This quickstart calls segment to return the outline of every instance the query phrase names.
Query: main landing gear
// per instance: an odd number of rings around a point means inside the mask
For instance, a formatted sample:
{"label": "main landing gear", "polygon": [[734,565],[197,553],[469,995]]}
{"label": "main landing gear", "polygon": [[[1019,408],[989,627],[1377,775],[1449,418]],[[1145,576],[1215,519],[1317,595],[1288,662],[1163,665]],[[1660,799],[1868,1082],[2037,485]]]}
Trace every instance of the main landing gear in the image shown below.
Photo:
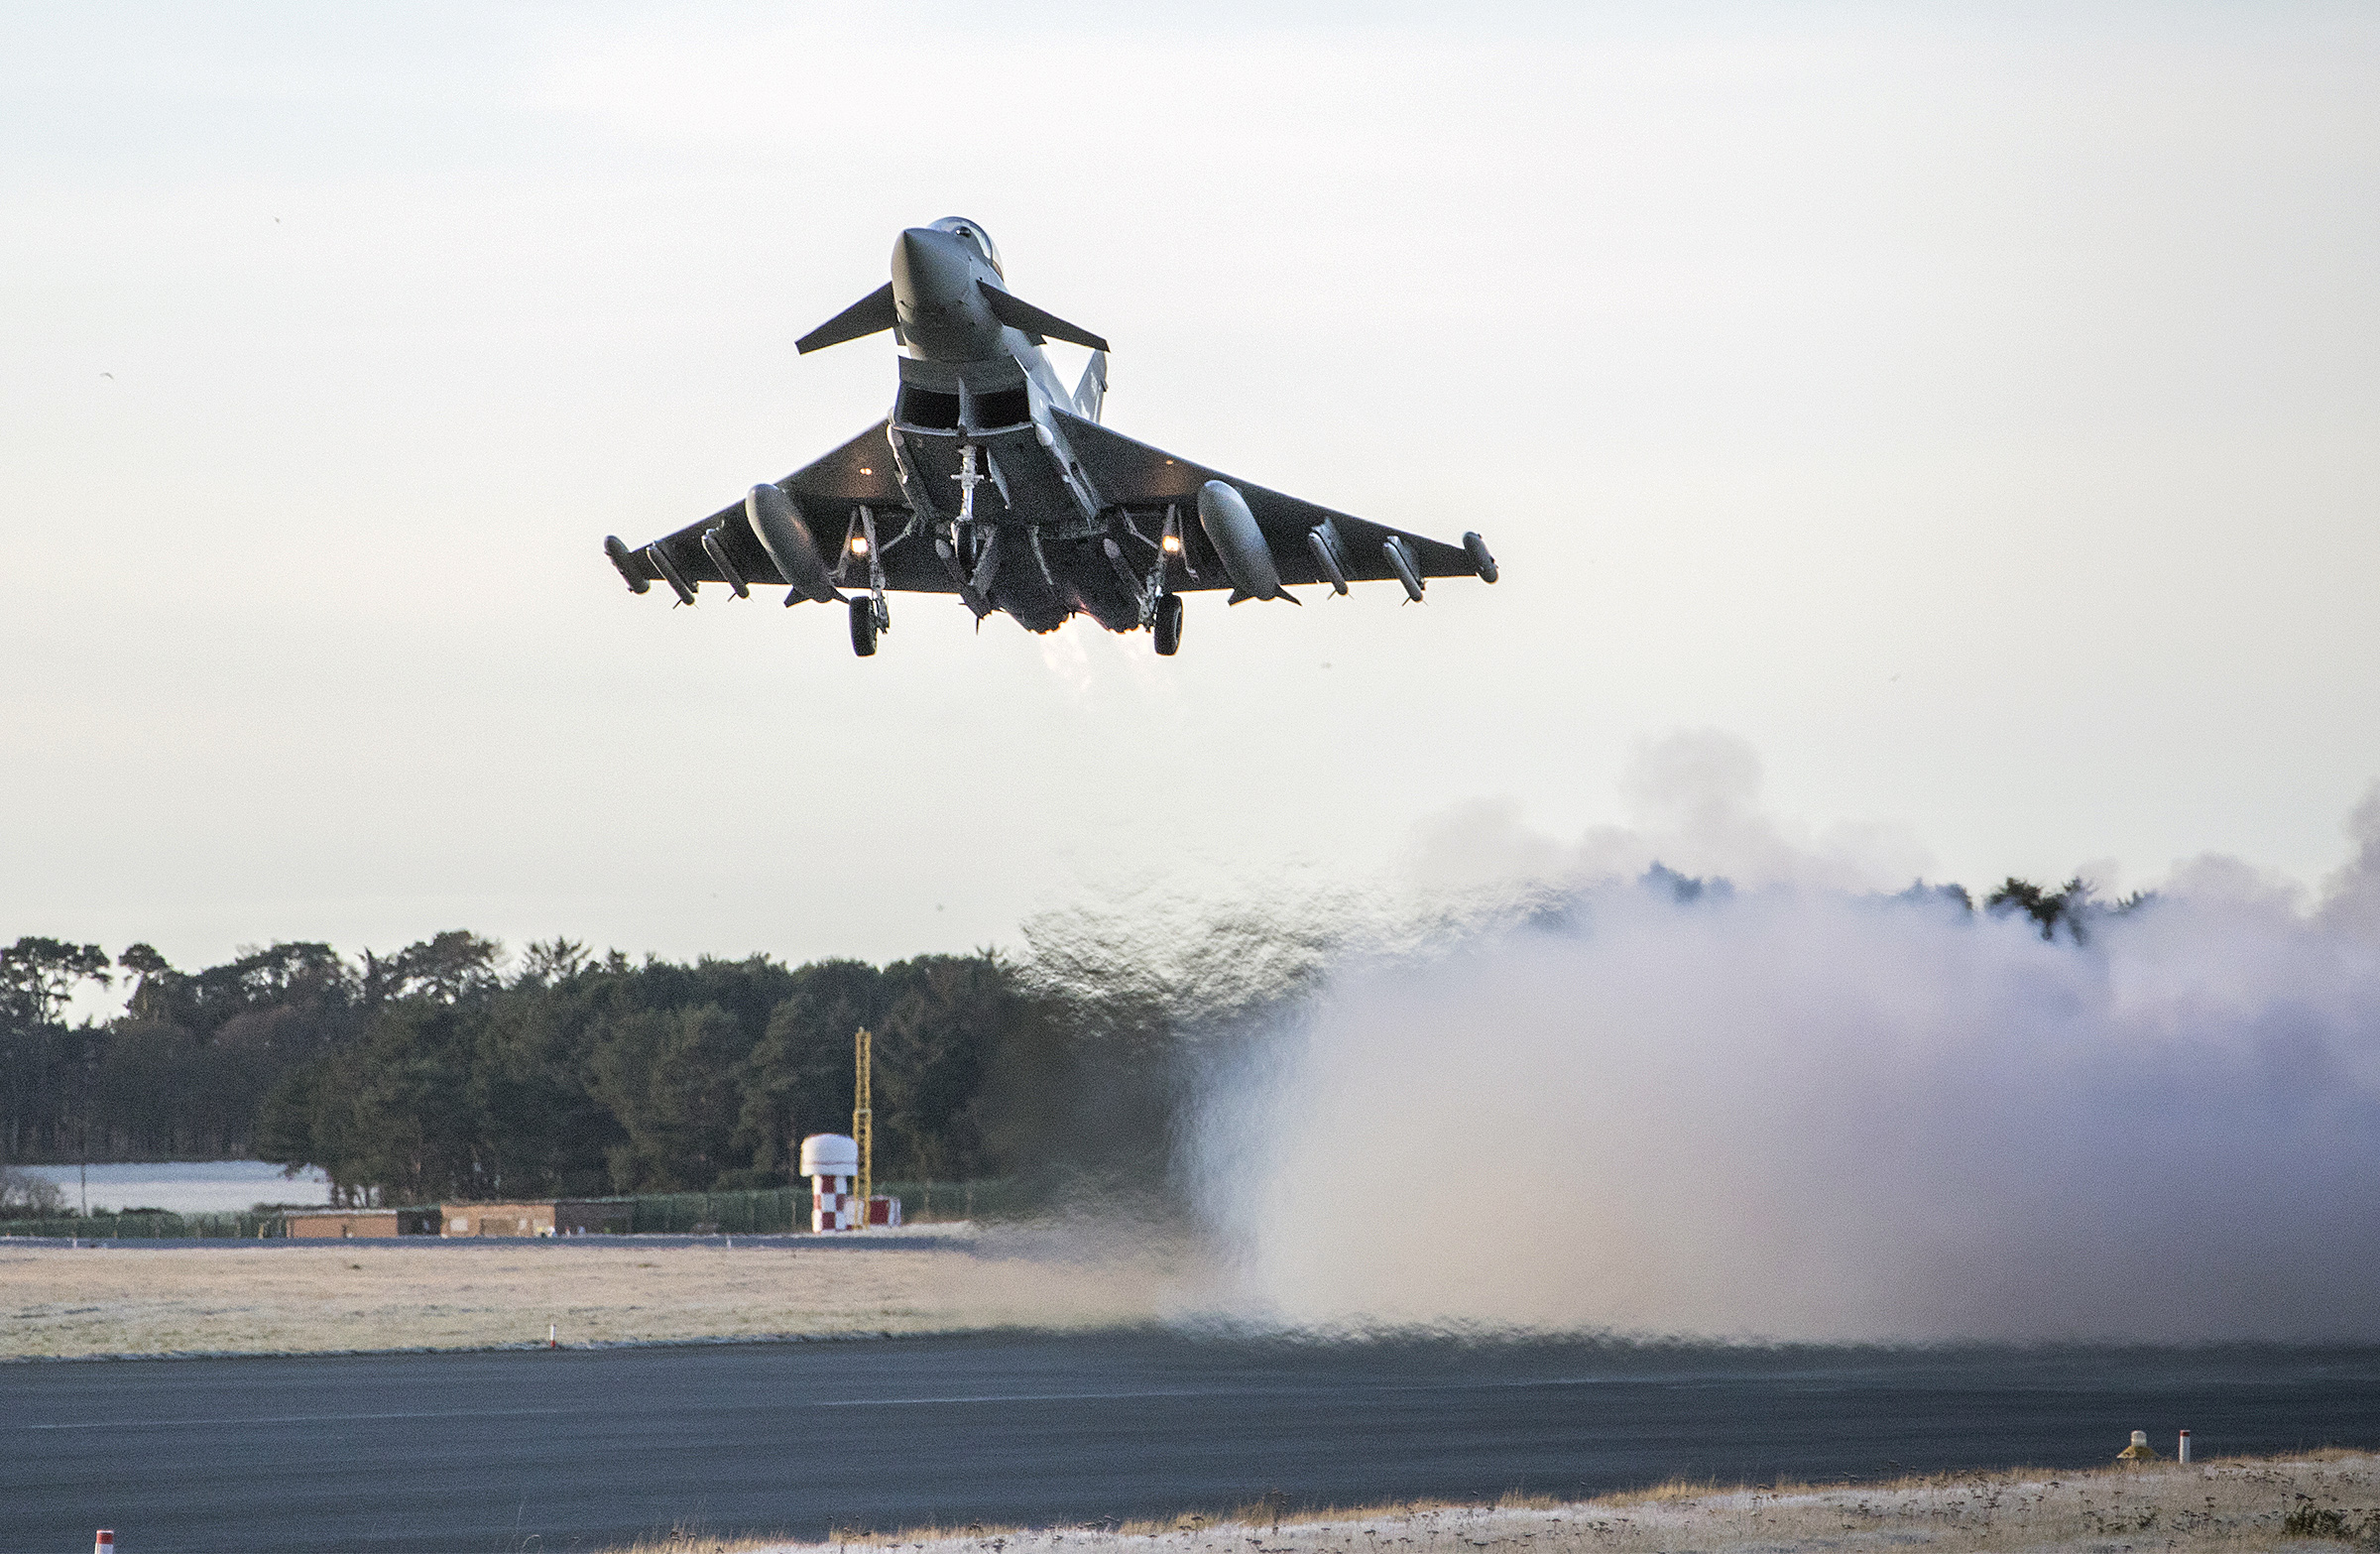
{"label": "main landing gear", "polygon": [[1160,596],[1156,603],[1152,625],[1156,653],[1161,656],[1173,656],[1178,652],[1182,637],[1184,613],[1180,595],[1168,593]]}

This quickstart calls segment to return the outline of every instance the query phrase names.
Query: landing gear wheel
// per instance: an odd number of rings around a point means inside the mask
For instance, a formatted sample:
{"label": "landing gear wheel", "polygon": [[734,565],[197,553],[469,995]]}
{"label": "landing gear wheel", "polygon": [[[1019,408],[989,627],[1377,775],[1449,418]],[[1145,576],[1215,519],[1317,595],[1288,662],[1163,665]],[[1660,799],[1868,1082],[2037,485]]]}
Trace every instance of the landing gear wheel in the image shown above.
{"label": "landing gear wheel", "polygon": [[873,656],[877,650],[878,625],[872,600],[866,597],[856,597],[849,601],[851,643],[855,655],[863,657]]}
{"label": "landing gear wheel", "polygon": [[1157,603],[1153,624],[1156,653],[1161,656],[1173,656],[1178,652],[1182,637],[1184,613],[1181,597],[1175,594],[1164,594]]}

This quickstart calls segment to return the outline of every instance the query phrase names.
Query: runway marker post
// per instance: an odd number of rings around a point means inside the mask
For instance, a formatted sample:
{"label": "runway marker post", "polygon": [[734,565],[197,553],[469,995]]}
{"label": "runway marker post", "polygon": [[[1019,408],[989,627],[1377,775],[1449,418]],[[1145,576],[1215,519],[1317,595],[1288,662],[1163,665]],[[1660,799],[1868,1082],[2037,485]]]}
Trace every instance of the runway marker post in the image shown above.
{"label": "runway marker post", "polygon": [[2186,1464],[2192,1462],[2192,1432],[2188,1429],[2182,1429],[2179,1434],[2177,1461]]}
{"label": "runway marker post", "polygon": [[548,1345],[549,1349],[558,1349],[558,1323],[549,1323],[549,1334]]}
{"label": "runway marker post", "polygon": [[112,1529],[101,1528],[96,1531],[94,1554],[115,1554],[115,1535]]}

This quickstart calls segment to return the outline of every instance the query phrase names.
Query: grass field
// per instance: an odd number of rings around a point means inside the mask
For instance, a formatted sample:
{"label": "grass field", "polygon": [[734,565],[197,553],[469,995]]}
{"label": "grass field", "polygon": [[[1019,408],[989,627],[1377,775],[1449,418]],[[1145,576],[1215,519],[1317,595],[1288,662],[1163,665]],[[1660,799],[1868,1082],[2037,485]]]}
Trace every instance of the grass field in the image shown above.
{"label": "grass field", "polygon": [[2380,1457],[2324,1451],[2293,1459],[2229,1459],[2184,1467],[2170,1463],[2059,1472],[2029,1470],[1933,1476],[1880,1484],[1737,1487],[1680,1484],[1590,1500],[1510,1499],[1496,1505],[1417,1504],[1320,1512],[1246,1505],[1225,1515],[1160,1523],[1031,1529],[927,1529],[808,1543],[714,1537],[690,1525],[666,1541],[636,1544],[635,1554],[813,1554],[823,1549],[919,1554],[1905,1554],[1911,1550],[1982,1551],[1986,1554],[2222,1554],[2295,1548],[2324,1554],[2380,1546]]}
{"label": "grass field", "polygon": [[659,1247],[607,1238],[571,1244],[356,1242],[161,1248],[0,1246],[0,1359],[477,1348],[545,1342],[549,1323],[562,1344],[981,1330],[1007,1326],[1067,1327],[1146,1321],[1156,1316],[1174,1275],[1164,1254],[1076,1257],[1058,1243],[987,1235],[932,1249],[887,1245],[822,1247],[784,1241]]}

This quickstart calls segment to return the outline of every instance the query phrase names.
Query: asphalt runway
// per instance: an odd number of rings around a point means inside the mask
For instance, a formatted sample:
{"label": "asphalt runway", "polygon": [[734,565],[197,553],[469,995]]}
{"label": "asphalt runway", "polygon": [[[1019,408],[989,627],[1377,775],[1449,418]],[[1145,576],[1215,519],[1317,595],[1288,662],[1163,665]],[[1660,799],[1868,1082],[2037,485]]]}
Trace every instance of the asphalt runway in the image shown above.
{"label": "asphalt runway", "polygon": [[115,1527],[125,1554],[270,1550],[564,1550],[608,1546],[694,1522],[711,1531],[824,1535],[831,1527],[1068,1523],[1235,1507],[1276,1488],[1298,1503],[1368,1504],[1414,1496],[1485,1497],[1512,1489],[1576,1495],[1666,1479],[1860,1478],[1939,1468],[2105,1463],[2139,1427],[2168,1451],[2177,1428],[2194,1428],[2201,1455],[2380,1443],[2380,1351],[2296,1349],[1843,1351],[1433,1342],[1334,1345],[1111,1333],[597,1351],[0,1365],[0,1548],[49,1551],[86,1548],[95,1526]]}

